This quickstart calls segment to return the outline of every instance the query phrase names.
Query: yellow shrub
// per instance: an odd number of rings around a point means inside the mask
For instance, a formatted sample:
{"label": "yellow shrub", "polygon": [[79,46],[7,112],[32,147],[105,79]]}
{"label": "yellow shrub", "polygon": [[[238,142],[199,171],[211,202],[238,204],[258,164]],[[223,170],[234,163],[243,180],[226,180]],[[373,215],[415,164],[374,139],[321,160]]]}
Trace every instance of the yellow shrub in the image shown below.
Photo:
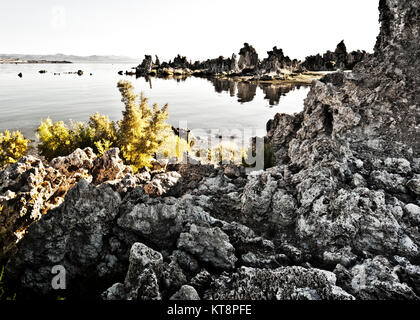
{"label": "yellow shrub", "polygon": [[238,147],[235,143],[231,142],[223,142],[208,150],[207,155],[207,159],[209,162],[217,164],[221,162],[227,162],[239,164],[241,163],[244,156],[244,150]]}
{"label": "yellow shrub", "polygon": [[54,122],[48,117],[45,121],[41,121],[41,123],[37,130],[37,135],[40,141],[38,148],[40,155],[45,156],[46,160],[50,160],[58,156],[64,156],[69,154],[75,149],[74,136],[74,132],[67,127],[63,121]]}
{"label": "yellow shrub", "polygon": [[17,162],[20,158],[26,154],[30,140],[24,138],[21,132],[15,131],[11,133],[7,130],[0,134],[0,169],[8,164]]}
{"label": "yellow shrub", "polygon": [[[50,160],[55,157],[69,154],[77,148],[91,147],[98,155],[102,155],[105,151],[112,147],[120,148],[122,157],[126,164],[131,165],[135,171],[141,168],[151,166],[151,161],[158,152],[162,151],[170,156],[176,155],[180,157],[187,148],[185,140],[174,138],[170,127],[166,122],[168,116],[168,104],[161,108],[155,103],[151,109],[144,95],[139,96],[134,93],[132,84],[127,81],[119,81],[118,86],[125,108],[122,120],[115,122],[110,121],[108,117],[97,113],[91,116],[88,123],[72,123],[70,129],[61,121],[53,123],[49,118],[41,122],[37,132],[40,142],[38,147],[40,154]],[[173,149],[169,146],[174,143]]]}
{"label": "yellow shrub", "polygon": [[83,149],[90,146],[95,152],[101,155],[108,149],[116,144],[116,134],[115,123],[110,121],[107,117],[97,113],[91,116],[89,122],[85,124],[81,122],[76,123],[72,122],[70,128],[65,125],[63,121],[53,122],[48,118],[40,124],[37,130],[37,134],[40,141],[38,148],[39,152],[49,160],[59,156],[64,156],[69,154],[77,148]]}
{"label": "yellow shrub", "polygon": [[150,167],[152,159],[169,134],[171,127],[165,122],[169,116],[168,111],[168,104],[161,109],[155,104],[152,110],[149,106],[146,98],[142,95],[140,96],[139,103],[137,103],[138,95],[134,94],[132,84],[127,81],[119,81],[118,86],[122,96],[122,101],[125,105],[125,111],[123,111],[123,118],[119,123],[118,144],[122,152],[122,155],[127,164],[131,164],[134,170],[144,167]]}
{"label": "yellow shrub", "polygon": [[108,141],[110,147],[116,143],[116,124],[109,120],[108,116],[103,115],[96,113],[89,119],[88,126],[94,130],[94,140],[103,142]]}
{"label": "yellow shrub", "polygon": [[185,152],[189,152],[191,151],[189,143],[185,140],[186,139],[181,138],[173,133],[170,133],[165,140],[163,144],[159,147],[158,152],[157,152],[159,157],[164,157],[166,158],[175,157],[179,160],[182,160]]}

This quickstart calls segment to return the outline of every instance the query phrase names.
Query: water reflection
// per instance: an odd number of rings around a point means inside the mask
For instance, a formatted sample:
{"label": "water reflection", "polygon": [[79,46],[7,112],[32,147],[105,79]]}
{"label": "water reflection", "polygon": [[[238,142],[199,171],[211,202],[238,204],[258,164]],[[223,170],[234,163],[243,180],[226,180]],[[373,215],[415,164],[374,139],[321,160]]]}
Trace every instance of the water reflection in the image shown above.
{"label": "water reflection", "polygon": [[308,87],[300,84],[298,85],[289,83],[287,84],[277,84],[236,81],[232,79],[222,79],[212,78],[207,80],[213,83],[214,88],[217,93],[221,93],[225,92],[229,93],[231,97],[237,96],[238,102],[243,103],[249,102],[253,100],[256,95],[257,89],[258,87],[264,94],[264,98],[269,101],[270,106],[278,105],[281,97],[286,95],[289,92],[296,89],[300,89],[302,87]]}
{"label": "water reflection", "polygon": [[[232,97],[237,97],[239,103],[246,103],[252,101],[256,96],[258,87],[264,94],[264,99],[268,100],[270,106],[278,105],[282,96],[284,96],[291,91],[302,88],[309,87],[309,85],[296,84],[290,83],[258,83],[254,81],[242,81],[226,78],[207,78],[207,80],[213,84],[216,93],[220,93],[227,92]],[[170,80],[174,80],[177,82],[184,82],[191,76],[187,75],[170,75],[165,77],[158,77],[161,79]],[[150,89],[152,89],[152,82],[155,77],[136,76],[136,78],[143,78],[149,85]]]}

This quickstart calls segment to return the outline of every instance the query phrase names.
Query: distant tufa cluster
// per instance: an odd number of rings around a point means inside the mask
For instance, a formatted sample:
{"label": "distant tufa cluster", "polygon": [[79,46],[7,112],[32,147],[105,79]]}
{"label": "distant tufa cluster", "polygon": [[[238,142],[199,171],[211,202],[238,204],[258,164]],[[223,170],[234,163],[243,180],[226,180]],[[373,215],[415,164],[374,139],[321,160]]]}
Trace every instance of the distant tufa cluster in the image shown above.
{"label": "distant tufa cluster", "polygon": [[369,55],[364,51],[354,51],[348,54],[344,41],[341,41],[334,52],[329,51],[323,55],[309,56],[302,62],[284,55],[283,50],[276,47],[271,51],[267,51],[267,57],[262,60],[260,60],[257,52],[253,46],[245,42],[239,53],[239,60],[235,53],[229,58],[220,57],[203,61],[196,61],[193,63],[184,56],[178,54],[172,61],[166,62],[160,62],[157,56],[154,63],[151,55],[146,55],[142,63],[136,67],[136,76],[147,76],[151,75],[164,77],[171,76],[186,76],[190,75],[199,76],[208,76],[221,75],[234,77],[237,76],[244,76],[275,77],[287,75],[294,73],[300,73],[306,71],[331,71],[339,69],[351,70],[358,63]]}

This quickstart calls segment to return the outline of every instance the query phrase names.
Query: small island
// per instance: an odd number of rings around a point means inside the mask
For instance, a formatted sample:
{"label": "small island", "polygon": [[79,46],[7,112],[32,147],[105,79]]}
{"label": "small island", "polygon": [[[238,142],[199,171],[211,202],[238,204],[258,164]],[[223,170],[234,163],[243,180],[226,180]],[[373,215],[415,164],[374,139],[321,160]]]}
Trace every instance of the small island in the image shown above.
{"label": "small island", "polygon": [[10,57],[11,58],[6,58],[0,57],[0,64],[70,64],[73,62],[67,61],[59,61],[41,60],[30,60],[18,58]]}

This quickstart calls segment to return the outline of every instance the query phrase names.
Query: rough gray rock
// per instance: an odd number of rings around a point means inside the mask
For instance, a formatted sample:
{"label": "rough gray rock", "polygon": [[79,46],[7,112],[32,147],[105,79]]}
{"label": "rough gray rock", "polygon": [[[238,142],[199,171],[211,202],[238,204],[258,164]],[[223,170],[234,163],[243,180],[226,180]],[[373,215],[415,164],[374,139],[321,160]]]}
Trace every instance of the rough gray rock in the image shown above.
{"label": "rough gray rock", "polygon": [[200,298],[197,292],[193,287],[188,285],[183,285],[180,290],[173,295],[170,299],[171,300],[200,300]]}
{"label": "rough gray rock", "polygon": [[0,172],[0,260],[7,256],[15,250],[15,245],[26,229],[31,223],[40,219],[42,215],[46,213],[48,209],[58,205],[63,199],[56,194],[65,177],[56,170],[50,167],[45,167],[40,160],[32,156],[28,156],[22,158],[17,162]]}
{"label": "rough gray rock", "polygon": [[[348,288],[349,292],[361,299],[374,300],[393,300],[420,299],[407,284],[400,282],[397,272],[398,268],[393,268],[389,261],[385,258],[381,256],[377,256],[372,259],[367,259],[361,264],[355,265],[351,270],[346,272],[342,268],[338,274],[343,278],[343,282],[348,282],[343,285]],[[347,273],[347,280],[342,276]]]}
{"label": "rough gray rock", "polygon": [[162,173],[155,175],[151,181],[145,185],[144,189],[149,196],[153,197],[157,197],[165,195],[173,195],[177,194],[176,188],[180,186],[180,182],[181,176],[178,172],[165,172],[167,173]]}
{"label": "rough gray rock", "polygon": [[102,293],[101,297],[106,300],[158,300],[162,299],[162,295],[167,298],[169,293],[178,290],[182,291],[178,294],[187,293],[182,288],[186,282],[186,278],[176,261],[172,260],[168,263],[163,261],[162,254],[154,250],[141,243],[134,243],[130,249],[129,264],[128,270],[125,277],[124,283],[116,283]]}
{"label": "rough gray rock", "polygon": [[[77,286],[85,282],[106,281],[106,279],[121,271],[122,266],[120,262],[112,263],[112,258],[106,244],[106,239],[111,230],[112,222],[118,211],[118,207],[121,201],[119,195],[106,185],[95,187],[82,179],[74,188],[69,191],[63,204],[44,215],[40,221],[31,225],[19,248],[19,254],[12,257],[7,266],[8,276],[15,279],[21,289],[27,289],[27,294],[44,295],[54,294],[51,284],[51,268],[55,265],[62,265],[66,270],[66,278],[68,285],[77,291]],[[96,268],[102,268],[100,263],[111,258],[110,268],[105,272]]]}
{"label": "rough gray rock", "polygon": [[285,267],[272,270],[241,267],[236,273],[230,274],[223,274],[212,283],[210,288],[204,293],[204,299],[240,300],[244,299],[249,300],[322,300],[326,299],[345,300],[353,300],[354,297],[335,285],[336,278],[333,273],[316,269],[306,269],[302,267]]}
{"label": "rough gray rock", "polygon": [[187,233],[181,233],[177,243],[177,247],[191,254],[202,262],[208,264],[214,268],[224,270],[228,270],[233,269],[237,260],[234,254],[234,248],[229,241],[229,237],[221,230],[217,227],[213,228],[200,227],[193,224]]}

